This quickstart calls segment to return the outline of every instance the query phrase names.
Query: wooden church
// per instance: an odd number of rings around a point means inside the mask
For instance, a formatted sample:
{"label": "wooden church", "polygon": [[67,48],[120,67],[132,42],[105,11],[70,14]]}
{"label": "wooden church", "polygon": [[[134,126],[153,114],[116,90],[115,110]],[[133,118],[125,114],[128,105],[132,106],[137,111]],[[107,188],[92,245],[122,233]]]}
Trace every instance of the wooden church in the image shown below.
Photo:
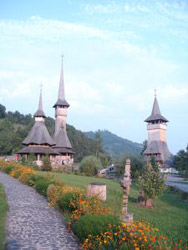
{"label": "wooden church", "polygon": [[35,156],[36,164],[41,167],[42,163],[42,159],[44,155],[49,155],[52,166],[60,166],[65,165],[69,166],[73,164],[74,160],[74,153],[72,149],[72,146],[70,142],[68,137],[66,128],[67,114],[67,110],[70,105],[68,103],[65,99],[64,82],[63,59],[62,64],[60,78],[59,89],[58,94],[58,98],[54,106],[55,110],[55,130],[53,138],[50,135],[45,125],[45,120],[46,116],[43,110],[42,91],[40,93],[38,108],[34,115],[35,122],[31,130],[27,136],[22,143],[24,147],[18,152],[18,155],[23,156],[27,159],[29,155]]}

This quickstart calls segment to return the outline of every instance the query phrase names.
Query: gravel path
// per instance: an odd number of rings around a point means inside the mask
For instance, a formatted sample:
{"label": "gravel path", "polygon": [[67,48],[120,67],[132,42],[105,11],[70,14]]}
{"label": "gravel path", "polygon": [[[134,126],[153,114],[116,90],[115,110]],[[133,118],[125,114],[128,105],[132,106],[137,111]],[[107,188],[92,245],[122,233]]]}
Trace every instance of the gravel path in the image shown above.
{"label": "gravel path", "polygon": [[62,217],[60,213],[48,205],[48,203],[46,199],[40,195],[32,188],[21,183],[17,180],[4,173],[0,173],[0,181],[4,186],[7,198],[9,205],[9,211],[7,215],[7,226],[6,230],[7,240],[6,249],[9,250],[75,250],[80,248],[73,234],[67,232],[66,228],[66,224],[62,222]]}

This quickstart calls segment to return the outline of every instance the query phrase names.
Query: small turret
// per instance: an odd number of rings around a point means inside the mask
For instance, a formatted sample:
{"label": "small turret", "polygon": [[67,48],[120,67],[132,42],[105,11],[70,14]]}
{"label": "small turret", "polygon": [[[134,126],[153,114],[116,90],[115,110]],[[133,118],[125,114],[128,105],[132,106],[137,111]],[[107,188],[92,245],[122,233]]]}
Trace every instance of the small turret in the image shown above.
{"label": "small turret", "polygon": [[42,95],[42,89],[41,87],[39,100],[38,109],[34,114],[35,120],[36,121],[43,121],[44,123],[44,121],[46,117],[46,116],[43,110]]}

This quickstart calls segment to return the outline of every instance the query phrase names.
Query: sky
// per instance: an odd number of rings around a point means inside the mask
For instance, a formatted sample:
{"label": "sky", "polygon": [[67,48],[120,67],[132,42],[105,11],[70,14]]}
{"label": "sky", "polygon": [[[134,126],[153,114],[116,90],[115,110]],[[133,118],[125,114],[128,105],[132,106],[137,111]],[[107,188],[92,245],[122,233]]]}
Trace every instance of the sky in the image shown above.
{"label": "sky", "polygon": [[177,1],[171,0],[122,0],[116,1],[98,0],[34,0],[30,1],[22,0],[0,0],[0,103],[6,106],[7,111],[18,111],[25,114],[34,113],[37,108],[41,82],[43,86],[43,105],[46,115],[54,118],[54,110],[52,106],[56,103],[60,76],[61,60],[61,55],[64,54],[65,99],[71,104],[68,110],[68,123],[83,131],[93,131],[106,129],[124,138],[141,143],[147,138],[147,130],[145,120],[151,113],[154,97],[154,89],[157,89],[157,96],[162,115],[168,119],[168,144],[170,151],[174,154],[180,150],[186,148],[188,141],[188,0]]}

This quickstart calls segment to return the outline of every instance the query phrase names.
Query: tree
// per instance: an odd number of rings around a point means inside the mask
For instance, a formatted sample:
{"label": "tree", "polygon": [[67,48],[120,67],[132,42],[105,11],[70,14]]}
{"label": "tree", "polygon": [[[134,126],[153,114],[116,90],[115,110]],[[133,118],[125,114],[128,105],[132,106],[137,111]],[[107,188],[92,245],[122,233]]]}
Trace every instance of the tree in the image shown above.
{"label": "tree", "polygon": [[152,200],[160,196],[165,189],[165,179],[163,175],[160,172],[159,168],[154,160],[152,160],[151,163],[149,163],[146,165],[144,173],[138,179],[138,183],[140,191],[145,201],[145,205],[147,206],[149,199],[151,202],[150,207],[152,204]]}
{"label": "tree", "polygon": [[49,155],[45,155],[43,158],[43,163],[41,167],[41,170],[46,171],[52,171],[52,168]]}
{"label": "tree", "polygon": [[83,158],[80,164],[80,172],[83,173],[88,176],[95,176],[98,172],[98,170],[103,168],[102,164],[101,163],[100,159],[97,158],[97,157],[90,155],[92,156],[87,156]]}
{"label": "tree", "polygon": [[131,160],[131,177],[133,178],[137,178],[143,173],[144,169],[144,162],[142,158],[140,157],[128,155],[125,155],[119,160],[113,163],[115,163],[115,164],[118,176],[123,176],[125,167],[126,160],[129,159]]}
{"label": "tree", "polygon": [[177,153],[178,154],[174,156],[174,159],[173,164],[175,168],[181,172],[184,176],[188,177],[188,147],[187,145],[186,150],[181,150]]}
{"label": "tree", "polygon": [[6,114],[6,110],[5,105],[4,107],[1,103],[0,106],[0,119],[1,119],[5,118]]}
{"label": "tree", "polygon": [[148,143],[147,139],[146,141],[145,139],[142,144],[142,149],[141,154],[142,156],[147,147]]}
{"label": "tree", "polygon": [[103,145],[102,138],[100,132],[100,130],[98,130],[95,134],[94,138],[96,145],[96,157],[98,157],[100,152],[103,152]]}

